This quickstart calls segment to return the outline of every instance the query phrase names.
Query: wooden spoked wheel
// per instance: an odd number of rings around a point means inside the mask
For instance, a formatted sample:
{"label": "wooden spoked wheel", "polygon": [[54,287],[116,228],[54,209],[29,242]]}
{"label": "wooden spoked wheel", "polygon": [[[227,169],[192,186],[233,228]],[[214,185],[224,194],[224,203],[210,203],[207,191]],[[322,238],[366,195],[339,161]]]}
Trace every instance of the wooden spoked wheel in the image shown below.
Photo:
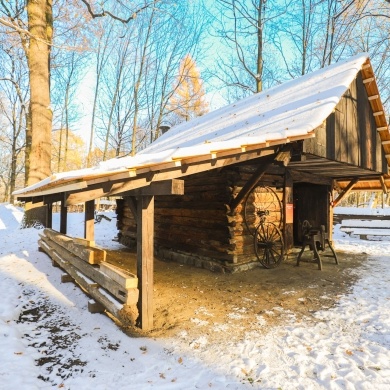
{"label": "wooden spoked wheel", "polygon": [[258,185],[251,190],[245,200],[244,207],[244,222],[249,232],[254,235],[256,230],[260,223],[261,217],[265,215],[267,222],[273,222],[279,229],[282,223],[282,204],[278,196],[274,190],[267,186]]}
{"label": "wooden spoked wheel", "polygon": [[278,227],[274,223],[266,222],[261,222],[255,231],[254,240],[255,253],[258,259],[262,265],[266,268],[274,268],[278,266],[282,261],[284,257],[284,244],[282,234]]}

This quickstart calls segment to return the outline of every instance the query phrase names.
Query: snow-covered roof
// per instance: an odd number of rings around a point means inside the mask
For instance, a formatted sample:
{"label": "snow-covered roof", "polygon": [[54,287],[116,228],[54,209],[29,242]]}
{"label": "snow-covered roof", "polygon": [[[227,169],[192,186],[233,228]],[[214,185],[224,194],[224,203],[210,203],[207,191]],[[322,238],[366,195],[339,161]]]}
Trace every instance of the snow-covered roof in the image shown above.
{"label": "snow-covered roof", "polygon": [[283,144],[295,140],[314,136],[314,131],[330,114],[368,59],[367,54],[359,54],[346,61],[340,62],[251,96],[172,128],[158,139],[136,155],[108,160],[92,168],[56,174],[34,185],[15,192],[16,195],[27,194],[43,188],[62,186],[68,181],[100,177],[123,172],[134,171],[147,167],[151,170],[160,168],[161,164],[173,162],[195,157],[208,156],[239,149],[244,153],[248,147],[264,148],[271,144]]}

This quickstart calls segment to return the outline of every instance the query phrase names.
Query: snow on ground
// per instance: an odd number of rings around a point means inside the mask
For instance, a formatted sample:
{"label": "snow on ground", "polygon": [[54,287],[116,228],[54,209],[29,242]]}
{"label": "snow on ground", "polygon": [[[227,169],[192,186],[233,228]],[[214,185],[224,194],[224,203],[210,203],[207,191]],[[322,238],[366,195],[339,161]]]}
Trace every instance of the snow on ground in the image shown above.
{"label": "snow on ground", "polygon": [[[189,343],[185,332],[179,333],[177,338],[168,340],[163,339],[131,338],[122,333],[114,323],[105,316],[86,312],[87,298],[74,284],[60,284],[61,270],[52,266],[47,256],[37,251],[38,229],[18,229],[23,212],[10,205],[0,204],[0,389],[11,390],[54,389],[163,389],[390,389],[390,383],[390,246],[389,242],[363,241],[352,238],[335,228],[335,244],[337,249],[355,253],[367,253],[371,255],[365,266],[356,271],[361,276],[349,295],[342,296],[338,306],[318,312],[310,319],[297,323],[293,316],[282,326],[273,328],[265,333],[259,317],[259,331],[248,333],[243,340],[225,345],[210,343],[206,335]],[[104,221],[96,226],[96,240],[102,245],[113,248],[120,245],[112,241],[115,231],[115,221]],[[69,214],[69,229],[82,234],[81,214]]]}

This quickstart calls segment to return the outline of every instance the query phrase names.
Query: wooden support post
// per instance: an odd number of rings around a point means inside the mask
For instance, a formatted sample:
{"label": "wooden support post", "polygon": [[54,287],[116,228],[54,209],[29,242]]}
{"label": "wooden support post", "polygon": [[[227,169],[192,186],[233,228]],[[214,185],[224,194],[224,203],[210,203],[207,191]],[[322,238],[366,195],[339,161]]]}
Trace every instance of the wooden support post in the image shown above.
{"label": "wooden support post", "polygon": [[333,191],[334,193],[333,187],[331,188],[328,210],[329,208],[328,217],[328,238],[331,243],[332,241],[333,230],[334,216],[334,205],[332,201],[333,197]]}
{"label": "wooden support post", "polygon": [[294,220],[293,211],[293,180],[291,175],[288,169],[285,169],[284,180],[283,206],[284,208],[283,213],[284,219],[283,223],[284,229],[284,240],[286,252],[293,247],[294,242],[293,231],[293,224]]}
{"label": "wooden support post", "polygon": [[52,227],[52,208],[53,204],[51,202],[47,204],[46,222],[46,227],[51,229]]}
{"label": "wooden support post", "polygon": [[94,241],[94,221],[95,223],[94,217],[95,205],[94,200],[90,200],[90,201],[85,202],[85,211],[84,232],[84,238],[87,240]]}
{"label": "wooden support post", "polygon": [[138,288],[140,294],[138,304],[139,316],[136,324],[143,330],[149,330],[153,328],[153,272],[154,250],[154,196],[147,195],[138,197],[137,201],[138,205],[137,210],[137,266]]}
{"label": "wooden support post", "polygon": [[60,233],[65,234],[67,234],[67,214],[66,197],[66,193],[63,193],[63,196],[61,201],[60,218]]}

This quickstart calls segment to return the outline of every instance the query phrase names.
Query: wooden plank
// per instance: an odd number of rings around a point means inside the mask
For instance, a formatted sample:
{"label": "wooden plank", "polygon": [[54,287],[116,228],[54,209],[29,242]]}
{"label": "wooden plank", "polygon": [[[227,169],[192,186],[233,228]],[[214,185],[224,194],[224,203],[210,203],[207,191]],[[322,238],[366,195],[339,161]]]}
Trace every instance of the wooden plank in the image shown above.
{"label": "wooden plank", "polygon": [[146,196],[169,195],[184,195],[184,181],[177,179],[170,180],[155,182],[150,183],[150,185],[130,191],[123,194],[123,196]]}
{"label": "wooden plank", "polygon": [[350,228],[349,231],[345,230],[342,231],[352,234],[360,235],[383,236],[390,236],[390,229],[382,229],[376,228],[372,229],[368,228]]}
{"label": "wooden plank", "polygon": [[111,293],[115,298],[124,303],[136,305],[138,298],[138,291],[136,294],[136,298],[135,300],[133,288],[127,289],[122,286],[107,275],[103,273],[98,269],[85,262],[65,249],[55,242],[44,236],[41,236],[39,243],[40,247],[53,259],[53,253],[57,253],[60,257],[61,255],[62,263],[59,265],[66,270],[64,262],[70,263],[74,267],[85,275],[91,280],[90,284],[95,283],[101,286]]}
{"label": "wooden plank", "polygon": [[138,279],[135,275],[111,264],[106,262],[103,262],[99,265],[101,273],[102,272],[116,282],[121,286],[126,289],[133,288],[137,288],[138,284]]}
{"label": "wooden plank", "polygon": [[95,222],[94,218],[95,208],[95,204],[94,200],[90,200],[85,203],[85,208],[84,233],[84,237],[85,239],[90,241],[94,241],[95,237],[94,230],[94,226]]}
{"label": "wooden plank", "polygon": [[93,247],[88,247],[79,243],[75,242],[73,238],[62,234],[55,231],[51,229],[44,229],[43,234],[61,246],[82,259],[82,260],[91,264],[98,264],[106,260],[106,251],[99,248]]}
{"label": "wooden plank", "polygon": [[[343,230],[346,228],[368,228],[373,229],[377,228],[386,229],[386,228],[390,230],[390,220],[375,220],[367,219],[363,220],[349,219],[343,219],[341,223],[341,229]],[[369,217],[371,216],[366,216],[365,218]]]}
{"label": "wooden plank", "polygon": [[192,165],[186,165],[174,170],[166,172],[150,172],[150,176],[139,178],[129,182],[114,184],[112,190],[105,196],[117,195],[128,191],[137,188],[148,185],[152,181],[159,181],[173,179],[207,171],[213,169],[221,168],[233,164],[250,160],[275,153],[274,147],[269,149],[262,149],[248,153],[244,153],[220,159],[200,161],[196,164]]}
{"label": "wooden plank", "polygon": [[217,159],[202,160],[195,164],[191,165],[190,164],[179,167],[172,168],[166,171],[153,171],[149,170],[141,175],[141,173],[131,180],[116,182],[103,182],[106,186],[102,188],[101,184],[94,184],[94,187],[82,192],[69,194],[67,198],[67,204],[70,205],[81,203],[90,200],[105,196],[111,196],[125,193],[132,190],[143,187],[148,186],[152,181],[155,182],[174,179],[219,168],[238,163],[252,160],[272,154],[277,150],[276,146],[265,149],[259,149],[258,144],[256,150],[254,145],[252,151],[235,155],[230,155],[223,158],[218,157]]}
{"label": "wooden plank", "polygon": [[72,238],[75,243],[89,247],[95,247],[96,244],[94,240],[89,240],[82,238],[74,237]]}
{"label": "wooden plank", "polygon": [[326,185],[331,185],[332,183],[332,179],[327,177],[319,176],[321,175],[290,169],[289,170],[294,182],[306,182],[315,184]]}
{"label": "wooden plank", "polygon": [[104,186],[100,188],[88,189],[82,192],[73,193],[68,195],[66,200],[66,204],[69,205],[73,205],[86,202],[92,200],[102,197],[106,196],[109,191],[110,191],[111,187],[111,186],[108,187]]}
{"label": "wooden plank", "polygon": [[59,183],[50,183],[50,188],[47,188],[47,186],[40,188],[36,190],[30,191],[27,192],[27,188],[20,191],[26,191],[25,193],[18,194],[16,191],[15,195],[19,198],[30,197],[35,197],[47,195],[67,192],[81,190],[87,188],[87,183],[79,180],[75,182],[72,178],[73,183],[62,185]]}
{"label": "wooden plank", "polygon": [[137,274],[139,282],[138,287],[140,294],[138,305],[139,316],[137,324],[142,330],[149,330],[153,328],[153,276],[154,250],[153,246],[154,240],[154,196],[143,196],[138,199],[137,222]]}

